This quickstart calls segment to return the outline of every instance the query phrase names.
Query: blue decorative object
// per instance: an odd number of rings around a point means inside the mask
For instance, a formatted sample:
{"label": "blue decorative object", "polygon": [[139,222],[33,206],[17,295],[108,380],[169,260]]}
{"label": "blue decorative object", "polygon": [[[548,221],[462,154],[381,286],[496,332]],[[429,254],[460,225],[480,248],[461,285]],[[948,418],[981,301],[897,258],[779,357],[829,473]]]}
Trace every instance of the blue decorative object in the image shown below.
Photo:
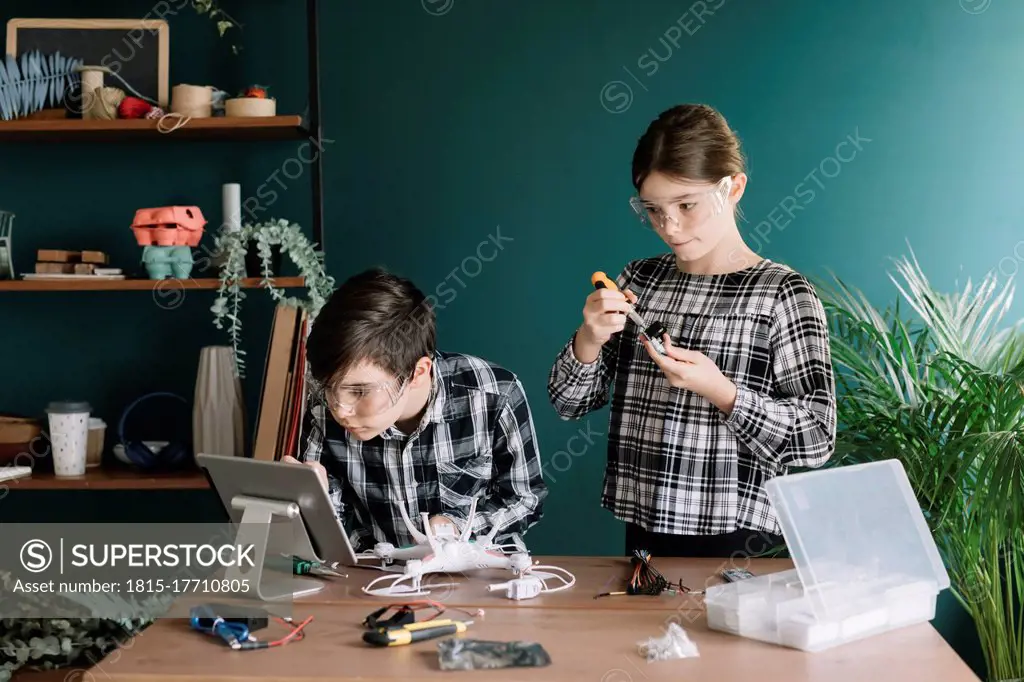
{"label": "blue decorative object", "polygon": [[17,58],[9,54],[0,60],[0,119],[11,120],[27,116],[47,108],[63,107],[65,95],[81,78],[75,69],[83,65],[83,60],[64,56],[59,53],[44,55],[37,50],[23,54]]}
{"label": "blue decorative object", "polygon": [[143,248],[142,261],[146,267],[150,279],[159,280],[170,278],[186,279],[190,277],[193,266],[192,248],[185,246],[160,246],[150,245]]}

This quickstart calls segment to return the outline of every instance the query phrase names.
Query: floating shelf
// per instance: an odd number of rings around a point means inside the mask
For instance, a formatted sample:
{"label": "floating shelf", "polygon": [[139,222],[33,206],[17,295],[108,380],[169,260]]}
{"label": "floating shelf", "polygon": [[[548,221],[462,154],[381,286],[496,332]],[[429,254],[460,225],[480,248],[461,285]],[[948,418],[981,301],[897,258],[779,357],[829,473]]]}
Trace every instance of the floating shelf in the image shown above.
{"label": "floating shelf", "polygon": [[145,472],[129,470],[95,468],[87,470],[85,476],[72,478],[59,478],[50,473],[34,473],[29,477],[5,481],[1,484],[11,490],[68,490],[79,489],[104,490],[209,489],[209,482],[200,470],[192,470],[169,472]]}
{"label": "floating shelf", "polygon": [[[148,291],[165,294],[180,290],[214,290],[219,288],[220,280],[215,278],[201,279],[168,279],[162,280],[140,279],[127,279],[119,280],[98,278],[94,280],[86,279],[60,279],[0,280],[0,292],[11,291]],[[278,288],[290,288],[303,287],[305,283],[304,277],[279,277],[272,280],[274,286]],[[246,278],[239,283],[242,288],[259,288],[263,286],[262,278]]]}
{"label": "floating shelf", "polygon": [[[216,117],[193,119],[173,132],[160,132],[157,120],[132,119],[98,120],[66,119],[20,119],[12,121],[0,121],[0,141],[10,142],[27,141],[107,141],[153,139],[254,140],[282,140],[307,138],[310,133],[303,125],[301,116],[276,116],[272,117]],[[168,121],[163,124],[164,129],[177,122]]]}

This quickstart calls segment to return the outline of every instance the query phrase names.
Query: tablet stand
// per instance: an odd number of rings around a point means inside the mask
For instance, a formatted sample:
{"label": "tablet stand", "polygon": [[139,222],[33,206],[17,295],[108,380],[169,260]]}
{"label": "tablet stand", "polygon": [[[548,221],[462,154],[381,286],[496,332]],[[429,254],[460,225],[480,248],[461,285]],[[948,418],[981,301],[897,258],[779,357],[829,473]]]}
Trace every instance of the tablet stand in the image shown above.
{"label": "tablet stand", "polygon": [[[244,510],[236,537],[238,546],[254,545],[254,566],[249,568],[234,566],[227,568],[225,579],[248,579],[251,592],[262,601],[277,601],[314,594],[323,589],[324,583],[318,580],[293,576],[292,556],[315,561],[323,561],[315,553],[301,516],[300,507],[295,503],[240,495],[232,498],[232,507]],[[268,558],[282,554],[287,561],[282,563],[283,571],[270,570],[277,576],[264,576]],[[284,523],[274,516],[288,519]]]}

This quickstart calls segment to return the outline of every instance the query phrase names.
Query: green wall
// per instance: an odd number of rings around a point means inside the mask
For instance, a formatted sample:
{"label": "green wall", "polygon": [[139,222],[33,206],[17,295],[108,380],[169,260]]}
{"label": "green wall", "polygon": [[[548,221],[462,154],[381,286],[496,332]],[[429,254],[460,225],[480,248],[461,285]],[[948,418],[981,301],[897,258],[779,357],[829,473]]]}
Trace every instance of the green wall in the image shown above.
{"label": "green wall", "polygon": [[[882,304],[896,295],[885,274],[889,259],[913,247],[927,274],[941,286],[997,268],[1013,274],[1022,261],[1019,150],[1024,142],[1019,71],[1024,5],[986,0],[908,0],[903,3],[709,0],[691,5],[669,2],[505,3],[427,0],[403,3],[322,2],[323,93],[328,268],[338,279],[375,264],[406,274],[446,303],[438,316],[443,347],[487,357],[520,373],[530,397],[551,487],[544,521],[530,533],[530,546],[540,553],[619,553],[622,527],[598,507],[605,439],[573,440],[574,456],[555,456],[580,431],[604,434],[606,412],[577,423],[559,422],[546,400],[545,382],[552,359],[578,321],[592,270],[617,271],[627,260],[660,252],[660,241],[639,227],[628,212],[629,165],[634,143],[652,116],[678,101],[705,101],[721,109],[744,140],[751,176],[743,206],[753,247],[812,276],[834,271]],[[0,301],[0,356],[7,357],[0,410],[36,413],[53,397],[86,397],[113,423],[125,403],[145,391],[166,388],[191,393],[199,347],[225,339],[210,323],[211,294],[196,292],[173,310],[164,310],[146,294],[7,294]],[[0,207],[17,211],[16,258],[22,271],[39,247],[106,248],[124,260],[139,255],[127,229],[134,208],[172,202],[196,203],[219,225],[219,184],[239,180],[250,194],[297,151],[290,143],[242,144],[0,147]],[[270,85],[285,113],[305,106],[304,2],[223,2],[245,25],[245,60],[234,60],[206,21],[185,11],[172,18],[172,82],[212,82],[232,91],[252,81]],[[281,189],[272,213],[309,225],[307,175]],[[255,359],[265,346],[269,306],[256,291],[249,299],[247,349]],[[151,2],[104,2],[106,16],[146,14]],[[43,3],[6,0],[3,16],[41,16]],[[478,246],[501,232],[504,248],[489,262],[477,261]],[[77,2],[46,2],[45,16],[75,15]],[[258,393],[258,368],[245,383],[251,411]]]}

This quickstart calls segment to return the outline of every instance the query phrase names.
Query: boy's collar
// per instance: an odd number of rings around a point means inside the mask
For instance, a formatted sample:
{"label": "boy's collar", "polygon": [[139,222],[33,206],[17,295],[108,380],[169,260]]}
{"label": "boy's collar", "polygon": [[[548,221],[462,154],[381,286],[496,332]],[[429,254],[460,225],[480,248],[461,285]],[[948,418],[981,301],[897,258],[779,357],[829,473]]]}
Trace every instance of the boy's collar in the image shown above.
{"label": "boy's collar", "polygon": [[440,423],[451,420],[455,417],[452,412],[453,405],[449,398],[451,386],[449,376],[442,369],[445,362],[439,351],[434,351],[431,373],[432,379],[432,388],[424,418],[426,422]]}
{"label": "boy's collar", "polygon": [[[441,369],[444,358],[435,350],[431,367],[431,390],[428,397],[426,409],[420,425],[428,423],[442,423],[454,419],[453,404],[448,398],[450,394],[450,386],[449,377]],[[411,434],[404,434],[393,424],[383,433],[390,437],[407,436]]]}

